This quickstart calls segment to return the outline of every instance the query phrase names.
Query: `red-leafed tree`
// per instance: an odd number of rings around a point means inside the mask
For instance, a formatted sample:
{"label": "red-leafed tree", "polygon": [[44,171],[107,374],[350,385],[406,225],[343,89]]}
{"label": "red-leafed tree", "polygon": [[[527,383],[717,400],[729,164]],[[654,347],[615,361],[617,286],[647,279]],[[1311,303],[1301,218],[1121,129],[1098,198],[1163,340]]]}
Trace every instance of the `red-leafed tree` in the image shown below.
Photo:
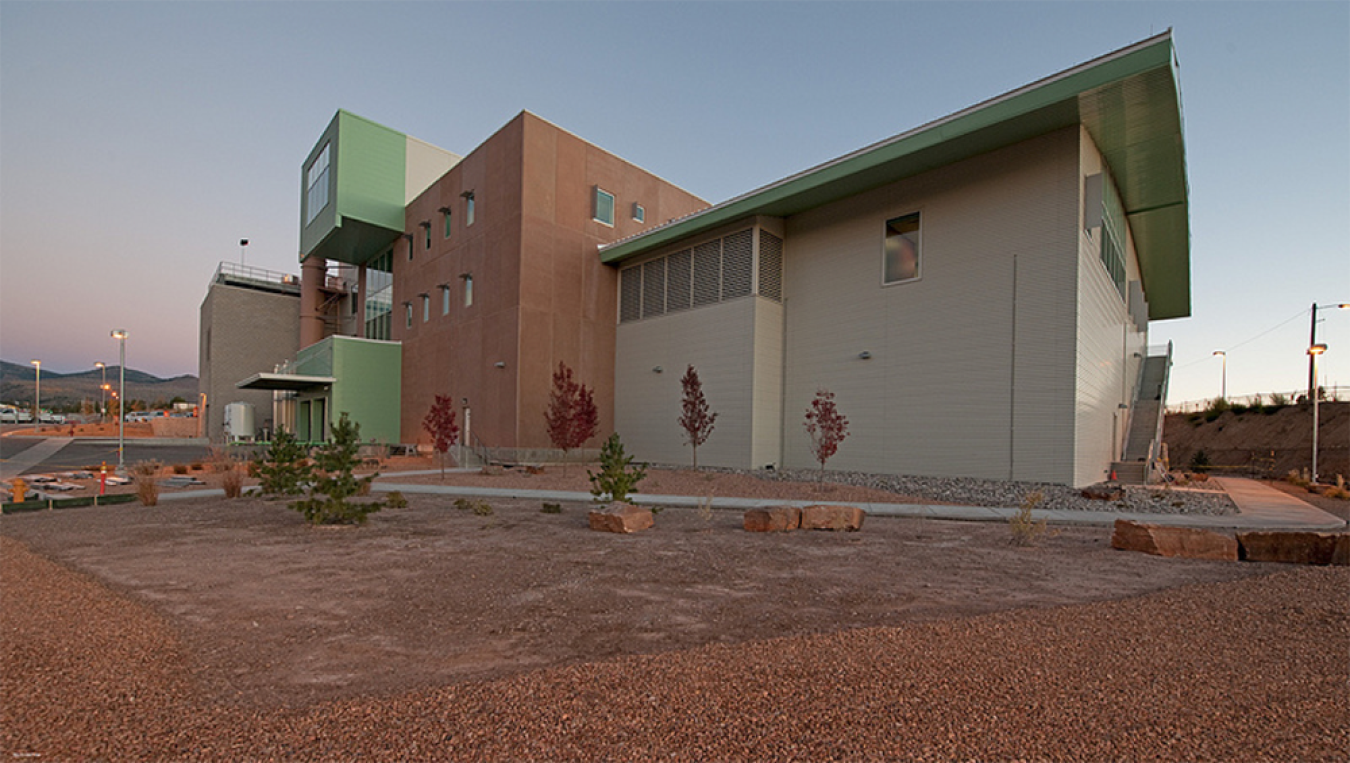
{"label": "red-leafed tree", "polygon": [[700,378],[693,366],[689,365],[681,381],[683,389],[682,414],[678,420],[686,435],[686,442],[692,446],[693,454],[693,468],[697,469],[697,447],[705,442],[714,429],[714,423],[718,414],[711,411],[703,392]]}
{"label": "red-leafed tree", "polygon": [[457,442],[460,430],[456,422],[456,414],[452,397],[436,395],[434,402],[423,422],[423,428],[431,435],[433,442],[433,449],[441,455],[442,479],[445,475],[445,458],[451,446]]}
{"label": "red-leafed tree", "polygon": [[819,389],[807,410],[805,418],[805,427],[811,442],[812,453],[821,466],[820,481],[823,481],[825,462],[836,453],[840,444],[848,435],[848,420],[839,412],[832,392],[824,389]]}
{"label": "red-leafed tree", "polygon": [[553,386],[545,415],[548,434],[553,445],[563,451],[564,461],[569,450],[578,448],[597,434],[599,428],[598,411],[594,403],[592,390],[574,379],[572,370],[564,363],[560,362],[557,370],[553,375]]}

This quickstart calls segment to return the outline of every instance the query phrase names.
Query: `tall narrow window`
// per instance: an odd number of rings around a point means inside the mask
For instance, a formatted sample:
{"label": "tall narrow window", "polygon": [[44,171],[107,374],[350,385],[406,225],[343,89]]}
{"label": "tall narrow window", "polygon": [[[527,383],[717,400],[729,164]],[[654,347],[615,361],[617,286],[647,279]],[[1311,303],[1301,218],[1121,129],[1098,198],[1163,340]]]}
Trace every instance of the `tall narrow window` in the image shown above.
{"label": "tall narrow window", "polygon": [[424,248],[428,250],[431,248],[432,240],[431,229],[431,225],[429,221],[425,221],[420,224],[424,232]]}
{"label": "tall narrow window", "polygon": [[443,238],[447,239],[451,237],[452,229],[452,210],[448,207],[443,207],[438,210],[442,213],[443,219]]}
{"label": "tall narrow window", "polygon": [[593,219],[606,225],[612,226],[614,222],[614,211],[615,199],[614,195],[602,189],[598,186],[594,186],[594,204]]}
{"label": "tall narrow window", "polygon": [[472,306],[473,302],[473,276],[470,274],[465,274],[461,276],[464,283],[464,306],[467,307]]}
{"label": "tall narrow window", "polygon": [[412,302],[404,302],[405,312],[405,328],[412,329],[413,309]]}
{"label": "tall narrow window", "polygon": [[475,195],[473,191],[467,191],[462,194],[465,200],[465,227],[470,226],[474,224],[475,218]]}
{"label": "tall narrow window", "polygon": [[918,212],[886,221],[884,245],[883,284],[890,284],[913,280],[919,278],[920,252],[920,216]]}
{"label": "tall narrow window", "polygon": [[330,143],[326,143],[306,172],[306,225],[308,225],[327,204],[329,199],[329,183]]}
{"label": "tall narrow window", "polygon": [[422,321],[425,322],[429,321],[430,313],[430,299],[429,294],[420,294],[422,311]]}
{"label": "tall narrow window", "polygon": [[411,234],[405,234],[404,237],[407,243],[407,260],[412,261],[414,257],[414,236]]}
{"label": "tall narrow window", "polygon": [[443,284],[439,287],[441,294],[441,315],[449,315],[451,302],[450,291],[449,285]]}

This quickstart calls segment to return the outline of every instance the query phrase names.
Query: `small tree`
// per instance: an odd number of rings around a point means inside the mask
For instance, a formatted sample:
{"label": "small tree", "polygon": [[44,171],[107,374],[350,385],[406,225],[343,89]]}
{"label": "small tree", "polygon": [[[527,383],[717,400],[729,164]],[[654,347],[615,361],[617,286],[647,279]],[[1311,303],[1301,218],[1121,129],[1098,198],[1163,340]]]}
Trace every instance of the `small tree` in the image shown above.
{"label": "small tree", "polygon": [[574,380],[572,370],[560,361],[557,371],[553,375],[553,387],[545,415],[548,434],[553,445],[563,451],[564,461],[569,450],[580,447],[598,432],[598,411],[594,403],[592,390]]}
{"label": "small tree", "polygon": [[423,427],[433,438],[433,449],[440,454],[441,466],[441,475],[444,480],[445,474],[445,459],[450,447],[458,441],[459,428],[456,422],[456,414],[452,397],[436,395],[435,400],[423,423]]}
{"label": "small tree", "polygon": [[636,487],[647,475],[642,465],[632,466],[633,456],[626,455],[618,433],[611,435],[601,449],[600,460],[601,469],[597,474],[586,470],[592,486],[591,492],[598,501],[608,496],[611,501],[622,502],[626,501],[630,492],[637,492]]}
{"label": "small tree", "polygon": [[805,418],[805,427],[811,442],[811,449],[815,458],[821,466],[819,479],[822,483],[826,461],[836,453],[840,444],[848,435],[848,419],[839,412],[835,402],[833,393],[824,389],[819,389],[807,410]]}
{"label": "small tree", "polygon": [[307,498],[290,504],[292,508],[302,513],[311,524],[364,524],[368,514],[381,510],[383,504],[377,501],[358,503],[350,502],[349,498],[366,493],[377,472],[361,478],[354,477],[353,471],[358,464],[359,425],[352,423],[344,411],[332,428],[332,439],[319,448],[314,458],[317,469]]}
{"label": "small tree", "polygon": [[308,462],[306,449],[291,432],[284,428],[278,428],[265,454],[253,462],[253,472],[257,474],[261,491],[267,495],[281,495],[290,496],[302,494],[305,484],[311,477],[312,468]]}
{"label": "small tree", "polygon": [[705,442],[714,429],[714,423],[718,414],[711,411],[702,390],[701,380],[693,366],[689,365],[685,374],[681,380],[683,390],[682,413],[678,421],[686,434],[686,443],[692,445],[693,457],[693,468],[697,469],[697,447]]}

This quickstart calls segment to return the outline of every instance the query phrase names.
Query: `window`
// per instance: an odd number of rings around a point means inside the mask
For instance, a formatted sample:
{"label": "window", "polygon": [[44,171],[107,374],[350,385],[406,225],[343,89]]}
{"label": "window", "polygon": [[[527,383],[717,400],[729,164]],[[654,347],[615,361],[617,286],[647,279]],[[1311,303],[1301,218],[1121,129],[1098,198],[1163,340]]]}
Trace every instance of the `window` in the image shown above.
{"label": "window", "polygon": [[639,223],[645,222],[645,210],[643,206],[635,202],[634,201],[632,211],[632,218]]}
{"label": "window", "polygon": [[327,204],[329,200],[329,173],[330,143],[326,143],[306,173],[306,225],[308,225]]}
{"label": "window", "polygon": [[614,211],[615,199],[614,195],[605,191],[598,186],[594,186],[594,206],[593,219],[605,225],[612,226],[614,222]]}
{"label": "window", "polygon": [[462,194],[465,200],[465,226],[470,226],[474,224],[475,218],[475,195],[473,191],[467,191]]}
{"label": "window", "polygon": [[920,251],[920,216],[918,212],[891,219],[886,222],[884,246],[883,284],[899,283],[917,279],[919,275]]}
{"label": "window", "polygon": [[407,245],[407,260],[412,261],[414,257],[414,238],[412,234],[405,234],[404,238],[406,239]]}
{"label": "window", "polygon": [[472,306],[473,302],[473,278],[471,274],[465,274],[461,276],[464,283],[464,306],[467,307]]}
{"label": "window", "polygon": [[411,302],[404,302],[405,312],[405,328],[412,329],[413,307]]}
{"label": "window", "polygon": [[439,286],[441,293],[441,313],[443,316],[449,314],[451,301],[450,294],[450,288],[448,284],[443,284]]}
{"label": "window", "polygon": [[424,231],[424,248],[428,250],[431,248],[432,240],[431,229],[431,225],[429,221],[424,221],[420,224]]}
{"label": "window", "polygon": [[393,249],[385,252],[367,264],[364,288],[365,312],[365,338],[385,340],[390,339],[392,315],[392,274]]}
{"label": "window", "polygon": [[449,239],[451,237],[452,229],[452,210],[448,207],[443,207],[439,210],[443,216],[443,238]]}
{"label": "window", "polygon": [[430,315],[430,301],[429,294],[420,294],[422,310],[422,322],[428,322]]}

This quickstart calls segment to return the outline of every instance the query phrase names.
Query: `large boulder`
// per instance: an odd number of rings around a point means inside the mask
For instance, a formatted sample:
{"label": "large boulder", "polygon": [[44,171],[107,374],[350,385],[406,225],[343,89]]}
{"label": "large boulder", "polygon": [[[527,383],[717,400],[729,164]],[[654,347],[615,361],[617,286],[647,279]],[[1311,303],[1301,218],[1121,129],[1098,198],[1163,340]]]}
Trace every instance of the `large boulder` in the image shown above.
{"label": "large boulder", "polygon": [[1325,565],[1350,565],[1350,534],[1304,531],[1254,531],[1237,534],[1237,538],[1242,550],[1242,557],[1249,561],[1257,561]]}
{"label": "large boulder", "polygon": [[653,527],[654,519],[651,511],[632,504],[624,503],[613,503],[606,506],[589,512],[588,517],[590,530],[620,533],[633,533]]}
{"label": "large boulder", "polygon": [[747,510],[744,514],[743,524],[745,531],[756,532],[793,531],[801,526],[802,509],[790,506],[759,508]]}
{"label": "large boulder", "polygon": [[866,513],[859,508],[850,506],[820,505],[803,507],[800,525],[802,529],[844,531],[855,531],[860,530]]}
{"label": "large boulder", "polygon": [[1163,526],[1120,519],[1115,521],[1112,539],[1112,548],[1142,552],[1160,556],[1231,561],[1238,560],[1238,543],[1236,539],[1220,533],[1192,528]]}

